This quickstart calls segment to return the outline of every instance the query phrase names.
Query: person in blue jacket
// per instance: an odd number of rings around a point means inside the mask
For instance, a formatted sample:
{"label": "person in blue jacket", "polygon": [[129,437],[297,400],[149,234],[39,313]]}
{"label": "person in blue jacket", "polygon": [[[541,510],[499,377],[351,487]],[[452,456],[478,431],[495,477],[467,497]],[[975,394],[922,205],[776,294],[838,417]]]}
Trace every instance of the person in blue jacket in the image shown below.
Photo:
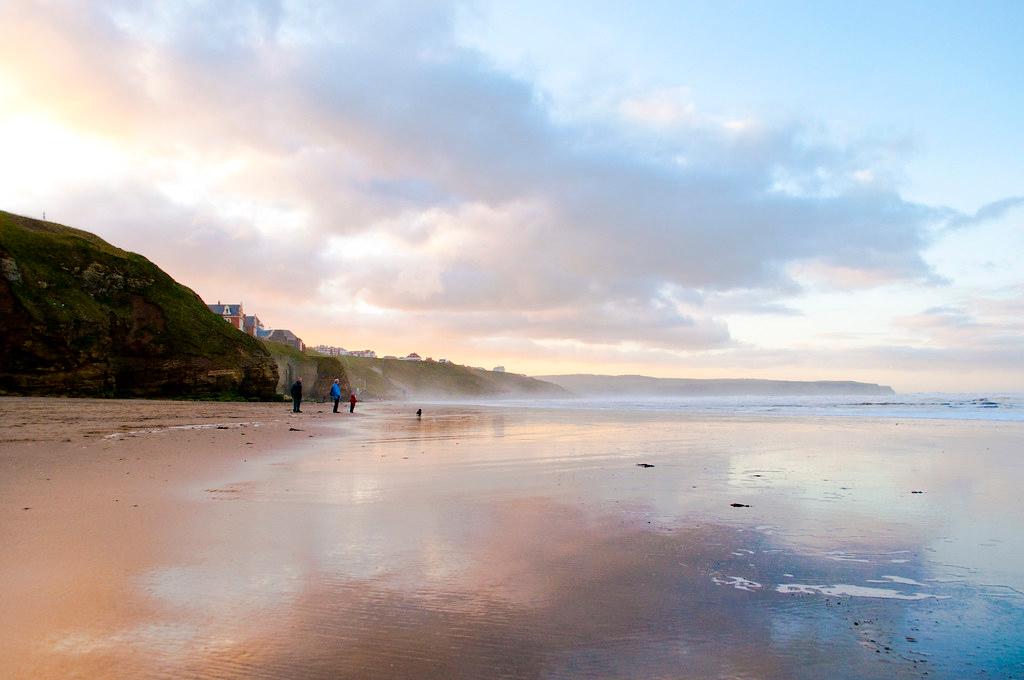
{"label": "person in blue jacket", "polygon": [[333,400],[333,412],[338,414],[338,409],[341,396],[340,381],[337,377],[331,387],[330,396]]}

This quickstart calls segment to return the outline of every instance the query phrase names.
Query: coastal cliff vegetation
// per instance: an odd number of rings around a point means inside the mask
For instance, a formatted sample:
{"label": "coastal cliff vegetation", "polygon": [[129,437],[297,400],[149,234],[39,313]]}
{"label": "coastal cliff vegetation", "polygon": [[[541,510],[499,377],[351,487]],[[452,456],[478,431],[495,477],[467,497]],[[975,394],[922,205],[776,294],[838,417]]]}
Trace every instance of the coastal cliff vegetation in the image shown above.
{"label": "coastal cliff vegetation", "polygon": [[278,378],[274,361],[260,342],[230,326],[211,313],[196,293],[179,283],[143,256],[120,249],[89,232],[0,211],[0,315],[4,326],[0,338],[0,394],[72,396],[261,399],[273,398]]}

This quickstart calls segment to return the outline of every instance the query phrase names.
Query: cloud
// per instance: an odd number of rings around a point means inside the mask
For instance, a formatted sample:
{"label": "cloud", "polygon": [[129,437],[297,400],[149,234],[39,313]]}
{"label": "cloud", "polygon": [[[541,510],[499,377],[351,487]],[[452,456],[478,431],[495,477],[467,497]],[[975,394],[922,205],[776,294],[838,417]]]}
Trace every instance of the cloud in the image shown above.
{"label": "cloud", "polygon": [[[300,282],[304,296],[291,307],[308,311],[372,309],[393,325],[422,323],[475,337],[560,339],[601,346],[629,343],[667,351],[729,347],[732,342],[725,322],[694,300],[718,300],[718,309],[792,313],[783,300],[802,289],[794,271],[839,272],[842,286],[936,280],[922,254],[948,210],[906,201],[871,172],[878,144],[836,144],[805,122],[780,126],[722,121],[699,111],[687,92],[676,89],[638,95],[602,126],[558,120],[534,84],[496,69],[482,54],[459,45],[452,34],[453,7],[430,3],[280,3],[268,1],[139,6],[125,2],[60,5],[15,3],[0,9],[0,76],[16,84],[17,101],[87,135],[118,141],[140,169],[135,176],[62,194],[58,186],[51,201],[67,219],[150,255],[182,279],[208,290],[243,280],[250,300],[279,301]],[[206,177],[195,170],[225,168]]]}
{"label": "cloud", "polygon": [[1024,205],[1024,196],[1013,196],[989,203],[981,207],[972,215],[959,215],[949,220],[946,226],[950,229],[955,229],[973,226],[1001,218],[1009,212]]}
{"label": "cloud", "polygon": [[920,337],[928,346],[949,349],[968,354],[982,353],[987,350],[1009,350],[1019,352],[1024,344],[1024,293],[999,299],[982,297],[971,299],[968,304],[956,305],[945,305],[929,308],[918,314],[902,317],[895,320],[896,325]]}
{"label": "cloud", "polygon": [[629,98],[622,102],[620,109],[623,116],[630,120],[658,127],[691,124],[698,120],[698,113],[688,88],[677,87],[663,89],[637,97]]}

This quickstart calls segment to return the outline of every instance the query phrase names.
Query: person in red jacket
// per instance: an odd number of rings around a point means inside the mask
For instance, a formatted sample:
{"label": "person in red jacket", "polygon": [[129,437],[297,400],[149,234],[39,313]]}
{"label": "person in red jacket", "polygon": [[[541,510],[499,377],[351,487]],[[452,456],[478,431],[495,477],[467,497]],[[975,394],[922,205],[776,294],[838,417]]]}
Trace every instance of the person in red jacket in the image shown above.
{"label": "person in red jacket", "polygon": [[355,393],[353,392],[350,396],[349,403],[350,401],[350,413],[354,412],[355,405],[358,401]]}

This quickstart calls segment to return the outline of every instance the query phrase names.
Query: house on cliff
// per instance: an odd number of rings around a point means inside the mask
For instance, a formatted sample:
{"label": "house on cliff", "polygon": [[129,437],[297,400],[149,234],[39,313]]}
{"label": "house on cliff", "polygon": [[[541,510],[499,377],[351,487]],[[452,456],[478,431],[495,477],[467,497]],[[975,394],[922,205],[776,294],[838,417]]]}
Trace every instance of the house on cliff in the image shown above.
{"label": "house on cliff", "polygon": [[253,337],[262,338],[269,334],[264,328],[262,323],[257,315],[248,315],[244,313],[242,303],[232,304],[223,304],[219,301],[215,304],[207,304],[208,309],[238,329]]}
{"label": "house on cliff", "polygon": [[314,347],[313,350],[325,356],[345,356],[349,354],[349,351],[342,347],[333,346],[321,344]]}
{"label": "house on cliff", "polygon": [[257,316],[253,315],[243,315],[243,325],[242,330],[252,337],[260,337],[260,331],[263,330],[263,324]]}
{"label": "house on cliff", "polygon": [[301,338],[297,337],[292,331],[284,329],[277,329],[272,331],[266,338],[269,342],[275,342],[290,346],[300,351],[304,351],[305,346]]}
{"label": "house on cliff", "polygon": [[223,304],[219,301],[215,304],[207,304],[210,311],[219,316],[239,330],[243,330],[244,316],[241,303],[235,304]]}

